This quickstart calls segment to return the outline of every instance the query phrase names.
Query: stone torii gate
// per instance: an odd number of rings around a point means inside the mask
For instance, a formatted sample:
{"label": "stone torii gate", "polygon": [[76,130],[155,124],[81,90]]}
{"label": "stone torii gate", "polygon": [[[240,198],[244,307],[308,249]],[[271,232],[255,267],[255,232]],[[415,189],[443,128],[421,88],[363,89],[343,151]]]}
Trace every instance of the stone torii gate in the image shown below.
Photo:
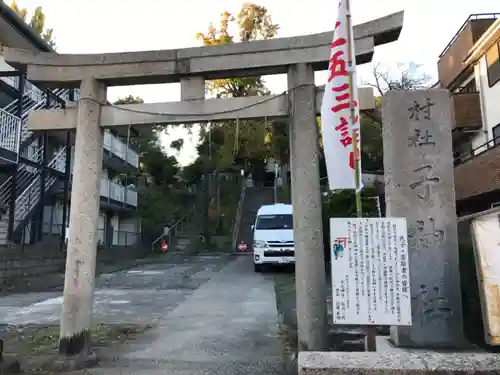
{"label": "stone torii gate", "polygon": [[[271,119],[290,116],[292,199],[294,207],[294,232],[296,255],[297,314],[300,350],[320,350],[325,347],[326,327],[326,293],[324,263],[316,117],[319,112],[323,88],[314,86],[314,70],[327,70],[333,31],[319,34],[227,45],[170,50],[84,55],[67,55],[6,48],[4,52],[6,62],[19,69],[27,69],[28,79],[40,86],[80,88],[80,98],[77,107],[57,110],[42,110],[29,115],[29,129],[33,131],[49,131],[76,129],[74,179],[71,197],[70,224],[59,351],[64,357],[85,356],[90,352],[90,329],[94,287],[100,176],[103,150],[103,128],[121,129],[130,125],[139,132],[158,123],[180,124],[232,119],[266,118]],[[288,94],[228,99],[205,99],[205,81],[213,79],[278,74],[288,74]],[[181,102],[125,105],[115,106],[106,105],[106,86],[181,82]],[[357,64],[371,62],[375,46],[396,41],[402,29],[403,11],[354,27]],[[373,91],[363,88],[360,92],[360,110],[374,109]]]}

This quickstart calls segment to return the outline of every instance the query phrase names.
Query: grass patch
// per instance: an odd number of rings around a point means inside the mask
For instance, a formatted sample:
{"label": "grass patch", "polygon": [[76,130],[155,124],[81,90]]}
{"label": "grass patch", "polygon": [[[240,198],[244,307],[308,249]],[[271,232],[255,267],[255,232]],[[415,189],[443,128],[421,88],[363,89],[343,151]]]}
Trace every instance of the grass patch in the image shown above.
{"label": "grass patch", "polygon": [[[39,370],[44,363],[50,357],[56,355],[58,346],[59,336],[59,326],[24,325],[24,326],[8,327],[4,338],[4,351],[6,356],[10,356],[18,358],[23,363],[22,367],[35,372]],[[98,324],[91,328],[92,345],[96,350],[126,343],[134,339],[140,335],[154,328],[152,324],[138,325],[112,325]]]}
{"label": "grass patch", "polygon": [[291,274],[276,274],[274,277],[274,285],[276,300],[276,304],[278,312],[283,321],[284,324],[292,326],[296,326],[296,298],[295,279],[295,275]]}
{"label": "grass patch", "polygon": [[281,274],[274,274],[274,286],[277,310],[280,318],[279,333],[280,340],[282,344],[282,348],[285,361],[290,360],[295,362],[298,352],[298,337],[297,332],[296,309],[295,275],[291,274]]}

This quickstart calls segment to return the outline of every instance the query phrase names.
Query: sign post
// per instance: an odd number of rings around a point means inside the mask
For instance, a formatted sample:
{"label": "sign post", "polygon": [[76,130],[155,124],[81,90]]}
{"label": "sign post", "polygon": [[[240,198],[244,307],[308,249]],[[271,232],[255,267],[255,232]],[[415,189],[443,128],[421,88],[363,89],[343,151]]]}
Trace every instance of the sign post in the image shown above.
{"label": "sign post", "polygon": [[[354,168],[355,192],[357,218],[363,218],[361,193],[362,185],[361,176],[361,162],[358,138],[360,130],[359,119],[357,115],[354,100],[351,100],[350,104],[351,118],[352,143]],[[350,97],[354,99],[354,92],[356,83],[355,80],[355,62],[352,60],[355,58],[354,49],[354,40],[351,13],[350,0],[343,0],[346,4],[346,23],[348,46],[348,67],[349,87]],[[376,351],[376,327],[372,326],[366,326],[365,329],[366,334],[365,347],[365,351]]]}
{"label": "sign post", "polygon": [[373,328],[379,325],[411,326],[412,319],[407,230],[406,218],[330,218],[330,229],[332,244],[332,280],[333,306],[333,320],[334,324],[355,325],[361,325]]}
{"label": "sign post", "polygon": [[[325,90],[322,106],[322,129],[329,186],[331,190],[340,189],[355,189],[355,196],[357,217],[361,219],[363,215],[361,193],[363,186],[361,177],[360,128],[356,71],[353,29],[350,0],[339,0],[339,5],[333,40],[331,47],[331,57],[329,67],[330,74]],[[372,325],[365,327],[366,334],[365,351],[376,351],[376,328]]]}

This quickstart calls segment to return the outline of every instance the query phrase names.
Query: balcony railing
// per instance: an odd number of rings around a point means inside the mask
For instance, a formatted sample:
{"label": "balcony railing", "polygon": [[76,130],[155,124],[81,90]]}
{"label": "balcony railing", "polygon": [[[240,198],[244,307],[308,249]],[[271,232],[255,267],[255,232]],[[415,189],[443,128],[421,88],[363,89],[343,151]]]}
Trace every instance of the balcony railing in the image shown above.
{"label": "balcony railing", "polygon": [[479,146],[459,153],[457,152],[454,159],[455,165],[455,181],[456,199],[461,200],[489,192],[496,190],[500,190],[500,146],[500,136]]}
{"label": "balcony railing", "polygon": [[104,137],[104,148],[109,151],[136,168],[138,168],[139,164],[139,157],[138,153],[133,150],[129,147],[122,141],[107,130],[105,130]]}
{"label": "balcony railing", "polygon": [[[11,86],[17,89],[19,88],[19,77],[17,76],[9,76],[5,77],[0,77],[0,81],[1,80],[5,82]],[[15,72],[15,69],[13,68],[5,62],[0,52],[0,72]]]}
{"label": "balcony railing", "polygon": [[[43,90],[40,89],[30,82],[26,80],[25,87],[25,94],[29,96],[33,101],[38,102],[43,98],[44,94]],[[0,77],[1,80],[8,84],[15,89],[19,90],[20,86],[19,77],[17,76],[9,76],[7,77]],[[2,58],[0,61],[0,72],[12,72],[16,70],[6,63]]]}
{"label": "balcony railing", "polygon": [[[139,155],[122,141],[113,135],[106,129],[104,137],[104,148],[136,168],[139,166]],[[35,103],[40,103],[44,97],[45,92],[37,87],[29,81],[26,81],[25,88],[25,94],[29,96]],[[11,76],[7,77],[0,77],[0,80],[2,80],[14,88],[19,90],[19,77],[15,76]],[[0,73],[3,71],[15,71],[13,68],[0,58]],[[59,97],[65,101],[69,101],[69,91],[65,90]],[[74,90],[74,100],[78,102],[79,96],[79,90]],[[8,149],[11,151],[12,146],[9,142]],[[1,146],[8,141],[2,141]],[[10,121],[8,125],[4,126],[11,126]],[[12,142],[16,142],[15,138]],[[1,122],[2,125],[5,122]]]}
{"label": "balcony railing", "polygon": [[452,94],[452,99],[454,114],[454,123],[452,127],[452,130],[464,129],[475,130],[482,127],[482,122],[480,98],[479,92],[463,92]]}
{"label": "balcony railing", "polygon": [[500,145],[500,137],[496,137],[476,147],[472,147],[472,143],[467,143],[468,149],[465,146],[466,150],[456,150],[454,158],[454,165],[457,166],[463,164],[476,157],[482,154],[491,149],[495,148]]}
{"label": "balcony railing", "polygon": [[19,150],[20,140],[21,122],[20,118],[11,114],[4,110],[0,109],[0,147],[17,154]]}
{"label": "balcony railing", "polygon": [[137,206],[137,191],[133,188],[129,188],[112,181],[104,177],[101,178],[100,195],[103,197],[129,205],[135,207]]}

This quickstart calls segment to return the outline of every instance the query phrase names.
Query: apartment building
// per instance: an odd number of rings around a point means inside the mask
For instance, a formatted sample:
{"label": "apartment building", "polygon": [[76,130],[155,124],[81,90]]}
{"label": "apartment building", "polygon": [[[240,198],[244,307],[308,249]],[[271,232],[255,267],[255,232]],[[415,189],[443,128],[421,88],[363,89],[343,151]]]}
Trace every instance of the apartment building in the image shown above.
{"label": "apartment building", "polygon": [[[12,243],[37,243],[47,238],[56,239],[55,243],[63,243],[69,223],[69,214],[72,168],[74,161],[74,132],[58,132],[33,133],[27,129],[27,120],[31,112],[41,109],[63,108],[70,103],[78,100],[78,90],[40,88],[27,80],[25,72],[17,71],[7,64],[0,53],[0,246]],[[130,146],[130,140],[136,130],[129,128],[118,132],[105,131],[103,166],[101,184],[101,200],[98,235],[99,241],[104,245],[133,246],[140,238],[140,220],[137,216],[137,184],[131,177],[139,168],[139,153]],[[7,46],[49,52],[53,49],[6,5],[0,1],[0,47]]]}
{"label": "apartment building", "polygon": [[450,42],[439,58],[438,67],[440,86],[449,89],[452,95],[452,104],[455,120],[452,130],[454,150],[457,210],[460,215],[482,211],[500,204],[500,146],[500,110],[500,14],[474,14],[468,18]]}

